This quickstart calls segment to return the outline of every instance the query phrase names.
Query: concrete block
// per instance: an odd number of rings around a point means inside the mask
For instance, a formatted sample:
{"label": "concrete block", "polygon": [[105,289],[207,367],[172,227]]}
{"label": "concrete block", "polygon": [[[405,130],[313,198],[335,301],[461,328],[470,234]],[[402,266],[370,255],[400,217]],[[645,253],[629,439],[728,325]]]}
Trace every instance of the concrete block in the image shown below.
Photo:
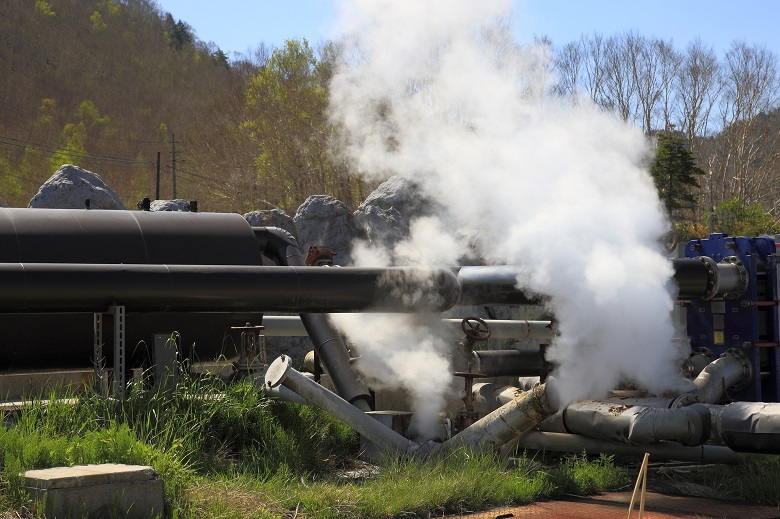
{"label": "concrete block", "polygon": [[25,471],[25,486],[32,499],[36,502],[45,504],[45,516],[50,519],[58,519],[88,517],[94,518],[123,517],[138,519],[162,516],[164,512],[164,486],[153,467],[146,466],[113,464],[99,464]]}

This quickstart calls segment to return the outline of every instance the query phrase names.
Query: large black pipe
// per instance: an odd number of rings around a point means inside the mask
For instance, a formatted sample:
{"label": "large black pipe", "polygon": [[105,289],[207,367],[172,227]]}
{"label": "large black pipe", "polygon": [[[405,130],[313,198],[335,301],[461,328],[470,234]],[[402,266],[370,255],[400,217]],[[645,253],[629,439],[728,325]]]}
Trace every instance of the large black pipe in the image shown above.
{"label": "large black pipe", "polygon": [[251,228],[241,215],[226,213],[155,212],[58,209],[38,209],[0,208],[0,263],[71,263],[104,264],[116,263],[137,264],[242,265],[263,265],[262,256]]}
{"label": "large black pipe", "polygon": [[[310,312],[400,311],[443,311],[457,303],[459,291],[456,279],[452,271],[405,268],[349,268],[207,265],[76,264],[48,263],[0,263],[0,313],[103,312],[112,304],[124,305],[127,311],[150,312],[182,311],[197,312],[257,311]],[[415,283],[405,288],[419,296],[413,305],[404,300],[403,290],[396,292],[384,290],[386,278],[408,279],[418,275],[430,275],[431,290],[424,294]]]}
{"label": "large black pipe", "polygon": [[[523,266],[491,266],[473,267],[469,266],[459,268],[458,277],[462,292],[459,305],[535,305],[544,303],[544,296],[524,292],[517,288],[517,277],[523,273]],[[698,258],[678,258],[670,260],[674,271],[673,280],[678,289],[677,297],[679,300],[708,299],[720,294],[739,295],[745,290],[744,279],[740,272],[741,267],[737,264],[725,262],[717,263],[706,257]]]}

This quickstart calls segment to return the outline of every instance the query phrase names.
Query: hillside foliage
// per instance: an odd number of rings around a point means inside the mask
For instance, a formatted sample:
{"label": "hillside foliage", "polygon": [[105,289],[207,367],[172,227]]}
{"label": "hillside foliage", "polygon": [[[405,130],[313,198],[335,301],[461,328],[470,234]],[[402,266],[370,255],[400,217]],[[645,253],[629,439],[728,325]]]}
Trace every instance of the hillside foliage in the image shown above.
{"label": "hillside foliage", "polygon": [[[278,50],[261,43],[251,53],[230,55],[197,37],[196,28],[162,10],[154,0],[0,0],[0,199],[12,206],[26,206],[38,187],[63,163],[72,163],[99,173],[130,208],[144,196],[157,197],[157,159],[160,155],[159,197],[198,200],[200,209],[241,212],[278,207],[293,213],[309,194],[332,194],[354,209],[370,190],[360,175],[334,151],[340,133],[328,117],[329,83],[343,43],[290,40]],[[651,139],[660,134],[677,136],[695,162],[696,182],[682,185],[669,206],[674,220],[698,229],[712,208],[733,200],[745,207],[760,207],[774,220],[780,215],[780,89],[778,57],[763,46],[736,40],[722,57],[699,39],[680,49],[665,40],[628,32],[614,35],[588,34],[573,42],[536,41],[552,52],[556,95],[592,104],[641,129]]]}

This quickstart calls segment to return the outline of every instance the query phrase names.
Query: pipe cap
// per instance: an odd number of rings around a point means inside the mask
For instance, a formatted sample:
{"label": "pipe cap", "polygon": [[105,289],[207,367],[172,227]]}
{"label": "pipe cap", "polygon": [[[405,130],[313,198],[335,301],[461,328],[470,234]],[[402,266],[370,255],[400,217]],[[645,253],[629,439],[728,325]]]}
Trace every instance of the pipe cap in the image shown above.
{"label": "pipe cap", "polygon": [[273,389],[283,383],[292,368],[291,365],[291,358],[285,355],[281,355],[273,361],[266,372],[265,379],[266,386]]}

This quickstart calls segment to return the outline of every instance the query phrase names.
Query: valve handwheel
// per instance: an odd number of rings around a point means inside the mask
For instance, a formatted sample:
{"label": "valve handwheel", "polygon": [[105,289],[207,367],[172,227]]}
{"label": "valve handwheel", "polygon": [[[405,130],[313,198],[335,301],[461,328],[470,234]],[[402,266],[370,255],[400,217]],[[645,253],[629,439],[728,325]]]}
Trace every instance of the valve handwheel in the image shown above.
{"label": "valve handwheel", "polygon": [[476,341],[487,341],[491,335],[491,331],[489,326],[483,319],[475,317],[469,317],[463,319],[461,322],[461,329],[467,337]]}

